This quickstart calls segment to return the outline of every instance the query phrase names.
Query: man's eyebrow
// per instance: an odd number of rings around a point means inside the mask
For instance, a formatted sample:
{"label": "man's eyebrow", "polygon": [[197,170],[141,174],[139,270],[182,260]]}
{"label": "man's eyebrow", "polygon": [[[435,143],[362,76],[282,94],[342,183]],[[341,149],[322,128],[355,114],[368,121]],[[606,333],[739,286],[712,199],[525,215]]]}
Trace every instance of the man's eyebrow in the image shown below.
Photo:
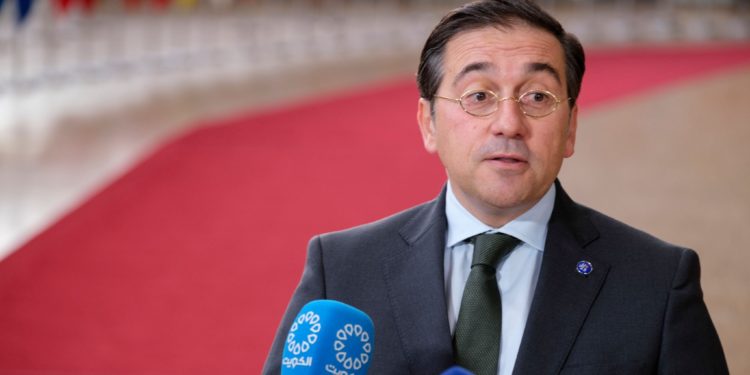
{"label": "man's eyebrow", "polygon": [[493,65],[488,62],[476,62],[468,65],[463,68],[456,76],[453,81],[453,87],[464,77],[468,74],[475,71],[486,71],[492,69]]}
{"label": "man's eyebrow", "polygon": [[527,73],[543,72],[547,72],[551,74],[558,82],[558,83],[562,84],[561,80],[560,75],[556,69],[549,64],[541,62],[534,62],[527,64],[527,70],[526,68]]}

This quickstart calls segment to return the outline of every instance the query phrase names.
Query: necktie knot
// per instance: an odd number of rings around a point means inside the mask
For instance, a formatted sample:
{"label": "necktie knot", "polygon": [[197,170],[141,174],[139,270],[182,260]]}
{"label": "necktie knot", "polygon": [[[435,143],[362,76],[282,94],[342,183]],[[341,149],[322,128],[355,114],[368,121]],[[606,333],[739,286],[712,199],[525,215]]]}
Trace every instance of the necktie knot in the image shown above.
{"label": "necktie knot", "polygon": [[472,267],[476,265],[481,264],[496,269],[499,261],[515,247],[519,242],[519,240],[509,235],[501,233],[489,233],[476,236],[474,240],[474,249],[472,261]]}

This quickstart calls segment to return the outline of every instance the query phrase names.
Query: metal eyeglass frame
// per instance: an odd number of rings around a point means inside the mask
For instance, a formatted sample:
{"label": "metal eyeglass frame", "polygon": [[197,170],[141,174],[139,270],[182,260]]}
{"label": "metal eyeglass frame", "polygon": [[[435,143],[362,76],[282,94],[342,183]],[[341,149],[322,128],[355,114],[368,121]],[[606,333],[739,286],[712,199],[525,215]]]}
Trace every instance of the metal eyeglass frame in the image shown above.
{"label": "metal eyeglass frame", "polygon": [[[499,107],[499,103],[508,100],[512,100],[516,102],[524,115],[534,118],[539,118],[547,116],[556,111],[562,101],[552,92],[545,90],[530,90],[525,92],[517,97],[512,96],[508,97],[500,98],[496,93],[491,90],[483,89],[478,90],[471,90],[464,93],[458,98],[452,98],[436,95],[433,97],[449,100],[458,103],[467,114],[477,117],[486,117],[498,111]],[[537,115],[530,114],[525,111],[521,103],[521,98],[531,93],[543,93],[550,96],[554,99],[554,104],[548,113]],[[486,114],[476,114],[467,110],[463,103],[463,99],[467,96],[479,92],[483,92],[491,94],[495,101],[495,105],[494,110]],[[567,100],[571,100],[571,98],[567,98]]]}

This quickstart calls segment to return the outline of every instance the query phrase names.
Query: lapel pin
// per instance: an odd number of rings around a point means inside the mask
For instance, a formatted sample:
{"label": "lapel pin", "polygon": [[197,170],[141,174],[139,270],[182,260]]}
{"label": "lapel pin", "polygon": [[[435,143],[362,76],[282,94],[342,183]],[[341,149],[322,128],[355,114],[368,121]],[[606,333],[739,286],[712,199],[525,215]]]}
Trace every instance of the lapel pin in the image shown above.
{"label": "lapel pin", "polygon": [[593,272],[593,266],[591,262],[584,260],[578,262],[576,268],[578,273],[584,276],[587,276]]}

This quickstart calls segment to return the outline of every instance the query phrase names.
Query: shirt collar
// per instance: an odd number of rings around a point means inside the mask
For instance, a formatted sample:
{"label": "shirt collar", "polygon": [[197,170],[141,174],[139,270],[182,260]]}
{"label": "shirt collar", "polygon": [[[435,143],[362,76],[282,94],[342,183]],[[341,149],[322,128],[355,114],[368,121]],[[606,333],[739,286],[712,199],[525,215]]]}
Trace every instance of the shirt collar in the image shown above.
{"label": "shirt collar", "polygon": [[446,241],[447,247],[452,247],[476,235],[487,232],[501,232],[515,237],[539,251],[543,251],[547,233],[547,227],[554,205],[556,189],[553,183],[542,198],[530,209],[512,221],[499,228],[493,228],[483,223],[462,206],[453,192],[450,181],[448,180],[445,207],[448,226]]}

